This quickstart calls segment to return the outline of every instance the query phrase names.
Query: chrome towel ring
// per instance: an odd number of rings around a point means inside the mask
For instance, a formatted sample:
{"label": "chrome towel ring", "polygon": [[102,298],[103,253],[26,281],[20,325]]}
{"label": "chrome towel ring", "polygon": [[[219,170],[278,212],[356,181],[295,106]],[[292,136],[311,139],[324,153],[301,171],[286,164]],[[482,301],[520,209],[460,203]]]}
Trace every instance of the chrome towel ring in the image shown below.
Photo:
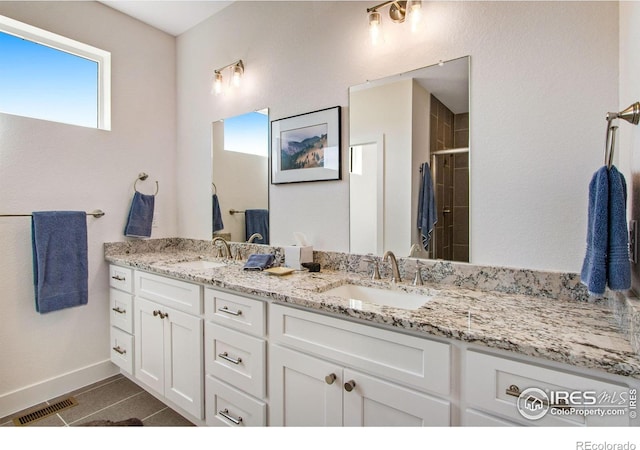
{"label": "chrome towel ring", "polygon": [[[138,175],[138,177],[134,183],[134,189],[137,193],[138,191],[136,186],[138,181],[142,180],[143,181],[147,179],[149,175],[143,172]],[[156,183],[156,192],[152,195],[157,195],[159,190],[159,185],[157,180]]]}

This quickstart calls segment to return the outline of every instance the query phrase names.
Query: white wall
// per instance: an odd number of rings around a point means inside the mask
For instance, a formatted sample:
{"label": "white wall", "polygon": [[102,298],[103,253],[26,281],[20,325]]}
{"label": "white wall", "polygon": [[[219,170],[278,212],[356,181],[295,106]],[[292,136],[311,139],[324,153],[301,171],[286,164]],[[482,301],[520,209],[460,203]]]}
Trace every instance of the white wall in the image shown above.
{"label": "white wall", "polygon": [[[635,102],[640,101],[640,57],[640,2],[620,2],[620,74],[619,85],[620,89],[619,102],[617,110],[621,110]],[[617,151],[619,155],[619,164],[626,178],[631,205],[628,209],[628,214],[631,219],[640,220],[640,126],[634,126],[619,120],[619,126]],[[632,269],[632,287],[636,293],[640,292],[640,265],[634,265]]]}
{"label": "white wall", "polygon": [[[197,179],[210,179],[208,147],[210,121],[269,106],[272,120],[336,105],[348,107],[348,86],[465,55],[471,55],[470,141],[471,145],[471,259],[472,263],[578,272],[584,255],[588,182],[603,160],[604,113],[618,104],[618,4],[614,2],[570,2],[425,2],[425,28],[411,39],[406,28],[384,21],[388,39],[382,48],[373,49],[368,40],[365,6],[362,2],[237,2],[178,38],[179,193],[180,236],[206,238],[208,231],[208,193],[196,186]],[[287,243],[293,231],[305,231],[317,249],[348,250],[348,181],[270,186],[272,242]],[[213,97],[209,94],[212,71],[241,57],[246,62],[245,87],[232,95]],[[343,156],[348,142],[348,114],[343,114]],[[318,199],[310,206],[305,206],[307,198]]]}
{"label": "white wall", "polygon": [[[104,210],[107,214],[101,219],[88,218],[89,282],[89,305],[39,315],[34,307],[30,219],[26,218],[0,218],[0,316],[2,320],[0,331],[0,415],[32,404],[30,393],[51,397],[93,380],[81,377],[82,369],[90,367],[88,378],[102,376],[111,367],[109,360],[108,267],[104,260],[103,242],[124,240],[123,231],[137,174],[143,170],[150,175],[150,181],[139,183],[140,188],[153,192],[153,180],[159,180],[159,194],[157,198],[158,227],[153,229],[153,237],[175,236],[177,232],[175,200],[175,39],[96,2],[0,2],[0,14],[97,47],[112,52],[112,131],[105,131],[0,114],[0,214],[27,213],[36,210]],[[44,382],[49,387],[40,393],[38,385]]]}

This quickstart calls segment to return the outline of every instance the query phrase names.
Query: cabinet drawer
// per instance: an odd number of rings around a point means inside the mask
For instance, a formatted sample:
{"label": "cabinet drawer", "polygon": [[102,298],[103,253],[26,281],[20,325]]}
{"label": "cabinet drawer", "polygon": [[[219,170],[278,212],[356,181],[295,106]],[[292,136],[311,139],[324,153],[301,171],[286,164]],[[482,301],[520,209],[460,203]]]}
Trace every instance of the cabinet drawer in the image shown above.
{"label": "cabinet drawer", "polygon": [[266,346],[265,341],[212,323],[208,321],[205,325],[205,371],[250,394],[260,398],[265,397]]}
{"label": "cabinet drawer", "polygon": [[202,301],[201,286],[165,277],[143,272],[135,271],[134,278],[136,295],[191,314],[198,315],[202,313]]}
{"label": "cabinet drawer", "polygon": [[120,368],[128,373],[133,374],[133,348],[134,350],[133,341],[133,336],[124,332],[116,327],[111,327],[110,335],[111,361],[120,367]]}
{"label": "cabinet drawer", "polygon": [[213,322],[257,336],[262,337],[265,335],[265,330],[266,326],[265,315],[266,304],[262,301],[248,298],[207,288],[204,293],[205,301],[205,317]]}
{"label": "cabinet drawer", "polygon": [[110,265],[110,286],[113,288],[119,289],[123,291],[131,293],[133,286],[133,270],[129,268],[120,267],[115,265]]}
{"label": "cabinet drawer", "polygon": [[111,288],[110,291],[110,324],[117,327],[126,332],[132,334],[133,332],[133,295]]}
{"label": "cabinet drawer", "polygon": [[206,411],[206,422],[208,426],[230,426],[234,427],[251,426],[266,426],[266,404],[247,395],[215,379],[208,374],[205,381]]}
{"label": "cabinet drawer", "polygon": [[349,366],[356,369],[410,386],[448,396],[450,392],[450,345],[348,321],[278,305],[271,305],[269,330],[271,342],[299,349]]}
{"label": "cabinet drawer", "polygon": [[462,425],[469,427],[511,427],[518,426],[517,424],[489,415],[483,413],[472,409],[467,409],[463,415],[463,421]]}
{"label": "cabinet drawer", "polygon": [[[549,403],[557,404],[553,396],[558,392],[562,393],[566,392],[579,394],[583,392],[594,392],[598,395],[605,393],[618,396],[628,392],[628,387],[605,382],[574,374],[474,351],[466,351],[466,367],[464,377],[464,395],[467,400],[467,406],[497,414],[503,417],[525,425],[552,426],[614,426],[629,425],[629,415],[599,417],[595,415],[586,416],[578,414],[565,415],[561,408],[548,407]],[[525,393],[530,402],[520,401],[521,407],[528,408],[524,415],[520,413],[517,406],[519,396],[516,392],[523,392],[532,387],[538,390]],[[582,397],[578,395],[572,406],[580,407]],[[546,414],[535,420],[527,418],[538,415],[548,409]]]}

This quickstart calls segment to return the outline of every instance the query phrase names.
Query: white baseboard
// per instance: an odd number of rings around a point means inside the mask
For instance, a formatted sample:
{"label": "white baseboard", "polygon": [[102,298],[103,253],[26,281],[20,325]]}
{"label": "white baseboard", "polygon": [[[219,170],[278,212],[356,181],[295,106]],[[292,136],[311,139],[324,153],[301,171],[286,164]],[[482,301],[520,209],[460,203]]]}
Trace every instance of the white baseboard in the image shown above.
{"label": "white baseboard", "polygon": [[35,405],[72,391],[99,381],[119,373],[119,368],[109,360],[106,360],[35,384],[33,384],[2,395],[0,395],[0,418],[5,417]]}

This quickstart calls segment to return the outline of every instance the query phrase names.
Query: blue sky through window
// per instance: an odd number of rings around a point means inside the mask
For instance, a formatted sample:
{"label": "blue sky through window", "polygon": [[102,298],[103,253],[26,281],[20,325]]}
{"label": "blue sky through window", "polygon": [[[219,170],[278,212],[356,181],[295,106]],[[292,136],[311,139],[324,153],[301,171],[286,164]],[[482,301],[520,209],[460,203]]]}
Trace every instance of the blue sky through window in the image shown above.
{"label": "blue sky through window", "polygon": [[5,33],[0,32],[0,112],[53,121],[97,128],[98,124],[98,63],[94,61],[49,47]]}
{"label": "blue sky through window", "polygon": [[253,112],[226,119],[224,119],[224,150],[257,155],[267,157],[269,141],[268,137],[269,125],[269,121],[268,114],[263,112]]}

